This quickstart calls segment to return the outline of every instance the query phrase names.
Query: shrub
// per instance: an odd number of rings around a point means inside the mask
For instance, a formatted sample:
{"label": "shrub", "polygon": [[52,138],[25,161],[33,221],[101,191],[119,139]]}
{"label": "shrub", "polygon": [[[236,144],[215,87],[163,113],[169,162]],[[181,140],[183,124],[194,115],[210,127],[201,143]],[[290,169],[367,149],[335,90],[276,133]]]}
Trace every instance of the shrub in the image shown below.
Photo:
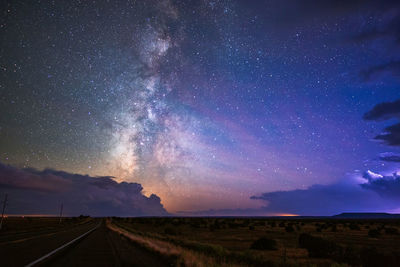
{"label": "shrub", "polygon": [[285,227],[285,231],[289,233],[294,232],[294,229],[292,225],[289,225]]}
{"label": "shrub", "polygon": [[168,235],[177,235],[177,231],[172,227],[167,227],[164,229],[164,233]]}
{"label": "shrub", "polygon": [[376,238],[380,236],[380,233],[378,229],[370,229],[368,232],[368,236],[374,238]]}
{"label": "shrub", "polygon": [[349,227],[351,230],[360,230],[360,227],[356,224],[352,223],[354,224],[350,224]]}
{"label": "shrub", "polygon": [[360,258],[359,251],[358,251],[352,246],[348,246],[344,251],[343,255],[338,255],[340,256],[336,259],[340,262],[344,262],[349,264],[352,266],[359,266],[360,264]]}
{"label": "shrub", "polygon": [[274,239],[270,239],[263,237],[262,237],[253,242],[250,248],[252,249],[259,250],[276,250],[277,248],[277,243]]}
{"label": "shrub", "polygon": [[265,226],[265,223],[262,221],[257,221],[254,223],[252,223],[256,226]]}
{"label": "shrub", "polygon": [[228,225],[230,226],[228,227],[234,229],[238,227],[239,225],[233,222],[234,223],[229,223]]}
{"label": "shrub", "polygon": [[331,241],[318,237],[313,236],[309,234],[304,233],[299,236],[299,247],[307,249],[308,252],[310,257],[323,258],[334,258],[342,254],[342,247],[335,243]]}
{"label": "shrub", "polygon": [[399,261],[400,259],[399,255],[395,253],[383,252],[379,251],[376,247],[366,247],[361,251],[360,255],[361,265],[366,267],[385,266],[398,266]]}
{"label": "shrub", "polygon": [[398,233],[398,229],[396,228],[385,228],[385,233],[391,235],[397,235]]}

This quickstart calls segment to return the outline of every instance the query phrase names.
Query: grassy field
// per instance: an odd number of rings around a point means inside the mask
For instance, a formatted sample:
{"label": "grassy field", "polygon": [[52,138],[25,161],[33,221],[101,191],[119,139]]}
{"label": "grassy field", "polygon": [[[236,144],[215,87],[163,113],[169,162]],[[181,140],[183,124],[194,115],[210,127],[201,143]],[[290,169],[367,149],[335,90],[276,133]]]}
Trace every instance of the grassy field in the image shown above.
{"label": "grassy field", "polygon": [[[164,246],[174,250],[173,256],[180,258],[179,253],[184,254],[192,253],[190,257],[200,257],[202,258],[188,260],[195,266],[207,265],[246,266],[341,266],[396,266],[400,261],[400,220],[384,220],[298,219],[294,218],[286,219],[238,218],[112,218],[112,225],[132,234],[136,242],[145,244],[149,249],[158,250],[162,254],[160,247]],[[160,242],[155,248],[150,244]],[[186,259],[186,265],[190,265]],[[207,263],[201,265],[202,261]]]}

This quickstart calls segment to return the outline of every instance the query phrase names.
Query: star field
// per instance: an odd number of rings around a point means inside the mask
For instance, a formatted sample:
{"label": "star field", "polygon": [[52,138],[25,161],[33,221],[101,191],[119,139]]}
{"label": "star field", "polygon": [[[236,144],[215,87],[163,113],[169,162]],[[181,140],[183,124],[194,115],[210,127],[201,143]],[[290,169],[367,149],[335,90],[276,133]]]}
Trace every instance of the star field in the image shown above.
{"label": "star field", "polygon": [[220,209],[250,209],[264,207],[263,197],[249,198],[255,195],[284,190],[305,189],[315,184],[325,185],[335,183],[347,175],[358,176],[369,169],[386,174],[397,172],[398,163],[379,160],[380,152],[399,153],[399,146],[370,141],[393,122],[378,119],[374,122],[363,120],[363,115],[381,102],[391,102],[400,98],[398,67],[399,34],[393,25],[399,25],[400,7],[395,1],[340,2],[331,1],[315,4],[310,1],[250,1],[162,1],[8,1],[2,5],[0,67],[0,162],[18,167],[49,168],[94,176],[113,176],[116,180],[141,183],[147,195],[157,194],[168,211]]}

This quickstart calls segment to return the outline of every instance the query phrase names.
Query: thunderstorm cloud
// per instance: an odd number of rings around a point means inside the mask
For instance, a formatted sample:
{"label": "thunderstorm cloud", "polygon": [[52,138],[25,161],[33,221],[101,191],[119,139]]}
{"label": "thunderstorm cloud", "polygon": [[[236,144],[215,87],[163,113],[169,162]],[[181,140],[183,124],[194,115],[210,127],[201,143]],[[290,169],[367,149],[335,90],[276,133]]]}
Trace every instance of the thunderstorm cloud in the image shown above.
{"label": "thunderstorm cloud", "polygon": [[[392,119],[392,118],[396,119],[400,119],[400,99],[392,102],[386,102],[378,104],[371,110],[364,114],[364,120],[371,120],[378,121]],[[387,144],[391,146],[400,146],[400,123],[395,124],[385,128],[383,133],[381,133],[374,138],[377,140],[383,141]]]}
{"label": "thunderstorm cloud", "polygon": [[94,216],[107,216],[111,215],[120,216],[155,216],[168,215],[160,201],[160,198],[154,194],[147,198],[143,193],[143,189],[141,185],[136,183],[123,182],[119,183],[114,181],[112,177],[94,177],[70,173],[48,169],[41,171],[34,169],[22,169],[0,163],[0,190],[8,193],[8,199],[7,214],[30,214],[53,215],[58,214],[61,203],[63,204],[65,214],[71,216],[76,216],[82,214]]}

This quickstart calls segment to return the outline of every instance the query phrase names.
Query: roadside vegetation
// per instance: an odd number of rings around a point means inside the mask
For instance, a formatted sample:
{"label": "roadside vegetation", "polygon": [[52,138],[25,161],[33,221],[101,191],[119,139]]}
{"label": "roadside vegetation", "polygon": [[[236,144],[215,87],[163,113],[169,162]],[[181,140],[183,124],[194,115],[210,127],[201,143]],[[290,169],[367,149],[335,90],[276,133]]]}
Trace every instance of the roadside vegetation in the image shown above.
{"label": "roadside vegetation", "polygon": [[400,222],[395,220],[344,220],[334,219],[318,220],[304,219],[300,220],[292,219],[232,218],[169,218],[113,218],[108,221],[108,227],[134,242],[175,262],[177,266],[333,266],[395,266],[396,262],[400,262]]}

